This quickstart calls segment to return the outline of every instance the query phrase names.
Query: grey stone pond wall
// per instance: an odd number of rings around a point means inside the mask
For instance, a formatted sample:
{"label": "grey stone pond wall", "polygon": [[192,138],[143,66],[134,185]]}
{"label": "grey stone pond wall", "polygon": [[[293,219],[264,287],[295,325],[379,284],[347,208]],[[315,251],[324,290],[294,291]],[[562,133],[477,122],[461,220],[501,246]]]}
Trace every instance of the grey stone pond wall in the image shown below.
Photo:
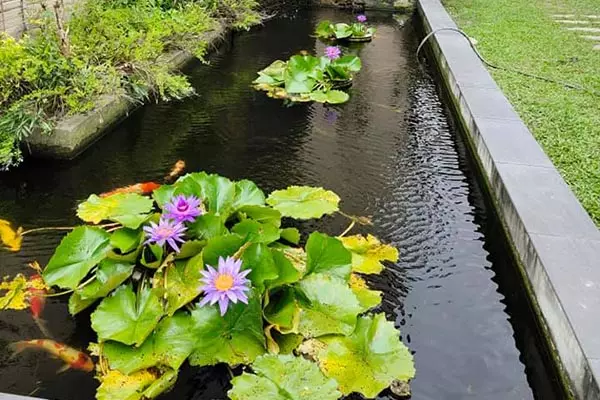
{"label": "grey stone pond wall", "polygon": [[[429,53],[438,71],[454,112],[461,125],[487,184],[488,189],[520,265],[522,275],[554,353],[555,360],[561,369],[571,396],[577,399],[594,400],[600,399],[600,312],[600,232],[494,81],[465,38],[456,32],[438,31],[429,41]],[[418,13],[426,33],[442,28],[458,28],[439,0],[417,0]]]}

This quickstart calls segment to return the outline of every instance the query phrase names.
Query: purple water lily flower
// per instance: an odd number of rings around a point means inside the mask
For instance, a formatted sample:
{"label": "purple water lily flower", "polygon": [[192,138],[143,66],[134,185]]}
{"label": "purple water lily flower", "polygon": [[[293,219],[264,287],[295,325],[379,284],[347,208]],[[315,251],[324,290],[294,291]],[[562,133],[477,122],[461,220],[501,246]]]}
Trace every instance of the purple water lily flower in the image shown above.
{"label": "purple water lily flower", "polygon": [[164,211],[164,217],[179,222],[193,222],[198,216],[203,214],[203,210],[201,208],[202,201],[195,196],[178,195],[165,204]]}
{"label": "purple water lily flower", "polygon": [[230,302],[236,303],[239,301],[248,305],[248,298],[246,292],[250,291],[250,281],[245,277],[250,273],[250,269],[240,271],[243,262],[232,257],[225,258],[219,257],[217,270],[211,266],[207,264],[207,270],[200,273],[205,277],[200,280],[204,284],[202,289],[205,293],[205,297],[200,301],[200,307],[209,303],[213,305],[218,302],[221,316],[227,312]]}
{"label": "purple water lily flower", "polygon": [[361,14],[356,17],[356,18],[358,22],[363,23],[367,21],[367,19],[366,15],[362,14]]}
{"label": "purple water lily flower", "polygon": [[182,237],[182,236],[186,230],[185,226],[180,222],[170,220],[162,217],[158,224],[150,221],[150,226],[145,226],[143,229],[149,239],[143,244],[155,244],[162,246],[167,242],[171,248],[177,252],[181,249],[178,247],[177,242],[182,243],[186,241]]}
{"label": "purple water lily flower", "polygon": [[338,59],[341,55],[341,50],[339,47],[335,46],[329,46],[325,48],[325,56],[331,60],[333,60]]}

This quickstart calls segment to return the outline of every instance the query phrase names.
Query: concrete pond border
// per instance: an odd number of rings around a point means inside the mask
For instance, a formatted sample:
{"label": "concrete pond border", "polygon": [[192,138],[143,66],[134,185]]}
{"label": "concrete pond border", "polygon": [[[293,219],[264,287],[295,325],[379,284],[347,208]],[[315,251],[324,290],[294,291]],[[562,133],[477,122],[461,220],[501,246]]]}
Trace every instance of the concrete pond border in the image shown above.
{"label": "concrete pond border", "polygon": [[[553,356],[567,382],[571,397],[584,400],[600,399],[600,236],[600,232],[568,186],[521,119],[464,37],[456,32],[439,30],[429,39],[428,48],[458,120],[480,167],[496,209],[512,247],[537,313],[554,352]],[[417,0],[417,13],[426,34],[441,28],[458,28],[439,0]]]}
{"label": "concrete pond border", "polygon": [[[142,104],[132,102],[123,96],[113,95],[102,95],[95,100],[96,105],[94,109],[86,113],[69,116],[59,121],[51,134],[43,134],[39,132],[35,132],[25,139],[24,153],[35,157],[70,160],[75,158],[130,115],[136,109],[142,106]],[[167,64],[172,71],[180,70],[196,58],[193,54],[182,50],[164,54],[157,62]],[[215,29],[206,33],[205,38],[207,45],[207,55],[219,48],[224,42],[231,38],[232,32],[222,24]]]}

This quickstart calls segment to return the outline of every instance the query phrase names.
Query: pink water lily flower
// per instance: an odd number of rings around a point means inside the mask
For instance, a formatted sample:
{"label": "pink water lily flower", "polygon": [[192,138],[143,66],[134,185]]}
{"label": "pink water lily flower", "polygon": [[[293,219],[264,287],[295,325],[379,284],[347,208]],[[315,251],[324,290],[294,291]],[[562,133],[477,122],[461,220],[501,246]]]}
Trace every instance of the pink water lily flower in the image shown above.
{"label": "pink water lily flower", "polygon": [[165,212],[164,217],[179,222],[193,222],[198,216],[203,214],[203,211],[201,207],[202,203],[200,199],[195,196],[178,195],[165,204],[164,210]]}
{"label": "pink water lily flower", "polygon": [[250,291],[250,281],[245,277],[252,271],[248,269],[241,271],[242,261],[231,257],[224,258],[219,256],[217,269],[209,265],[206,266],[207,270],[200,272],[204,277],[200,280],[203,284],[202,289],[206,295],[200,302],[200,307],[208,304],[213,305],[218,302],[221,316],[225,315],[230,304],[230,302],[235,303],[239,301],[246,304],[248,303],[248,298],[246,292]]}
{"label": "pink water lily flower", "polygon": [[176,242],[182,243],[186,241],[182,237],[186,230],[186,228],[179,222],[170,220],[163,217],[160,220],[158,224],[150,222],[149,226],[145,226],[143,229],[148,238],[144,244],[155,244],[162,246],[167,242],[171,248],[177,252],[181,251]]}
{"label": "pink water lily flower", "polygon": [[366,15],[362,14],[361,14],[356,17],[356,18],[358,22],[363,23],[367,21],[367,19]]}
{"label": "pink water lily flower", "polygon": [[341,55],[341,50],[339,47],[335,46],[330,46],[326,47],[324,52],[326,57],[332,60],[338,59]]}

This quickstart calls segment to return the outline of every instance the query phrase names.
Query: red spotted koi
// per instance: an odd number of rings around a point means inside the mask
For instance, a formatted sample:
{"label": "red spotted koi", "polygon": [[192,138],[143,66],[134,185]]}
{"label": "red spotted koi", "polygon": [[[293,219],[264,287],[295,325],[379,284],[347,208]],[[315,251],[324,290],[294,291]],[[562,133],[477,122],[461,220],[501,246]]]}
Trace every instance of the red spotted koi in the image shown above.
{"label": "red spotted koi", "polygon": [[8,346],[11,351],[13,351],[13,357],[27,349],[42,350],[62,360],[66,364],[59,372],[65,371],[71,369],[81,370],[86,372],[90,372],[94,370],[94,363],[90,357],[85,353],[50,339],[36,339],[34,340],[14,342]]}
{"label": "red spotted koi", "polygon": [[[29,307],[34,321],[41,331],[45,336],[49,337],[51,336],[46,326],[46,322],[40,317],[45,307],[46,299],[46,290],[42,289],[38,289],[39,286],[43,287],[44,285],[43,278],[38,274],[34,274],[36,275],[31,276],[30,280],[33,284],[28,289]],[[39,285],[35,284],[36,280],[40,283]]]}
{"label": "red spotted koi", "polygon": [[140,194],[144,195],[152,193],[154,190],[158,189],[161,185],[157,183],[153,182],[145,182],[118,188],[113,190],[99,195],[101,197],[107,197],[115,194],[128,193],[133,193]]}

